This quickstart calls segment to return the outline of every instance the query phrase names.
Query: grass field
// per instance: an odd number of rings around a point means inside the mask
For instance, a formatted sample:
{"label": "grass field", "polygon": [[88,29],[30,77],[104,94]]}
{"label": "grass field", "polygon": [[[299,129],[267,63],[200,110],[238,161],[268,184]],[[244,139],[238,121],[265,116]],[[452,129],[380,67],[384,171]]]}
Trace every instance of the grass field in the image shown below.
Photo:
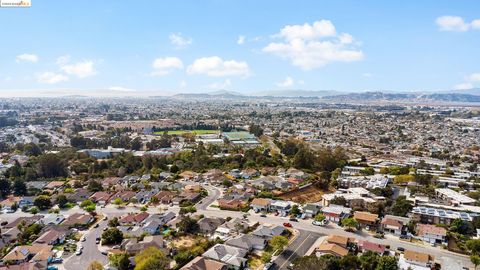
{"label": "grass field", "polygon": [[[170,135],[181,135],[185,133],[194,133],[198,135],[209,134],[214,134],[218,133],[218,130],[172,130],[166,132]],[[163,131],[157,131],[159,132],[154,132],[155,135],[161,135],[165,132]]]}

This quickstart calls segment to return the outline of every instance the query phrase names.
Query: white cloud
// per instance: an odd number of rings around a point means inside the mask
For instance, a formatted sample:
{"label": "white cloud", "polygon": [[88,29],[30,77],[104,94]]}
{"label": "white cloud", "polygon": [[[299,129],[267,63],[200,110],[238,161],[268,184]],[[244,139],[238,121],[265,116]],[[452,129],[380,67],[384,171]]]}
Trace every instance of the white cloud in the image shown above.
{"label": "white cloud", "polygon": [[327,37],[331,37],[336,35],[336,30],[333,24],[328,20],[321,20],[315,22],[311,25],[307,23],[300,25],[288,25],[283,28],[277,36],[283,37],[289,41],[297,39],[308,40],[313,40],[319,38]]}
{"label": "white cloud", "polygon": [[439,27],[439,30],[442,31],[459,32],[463,32],[467,31],[471,29],[480,29],[480,19],[475,19],[470,22],[470,23],[465,21],[465,19],[459,16],[441,16],[436,19],[436,23]]}
{"label": "white cloud", "polygon": [[471,23],[471,27],[474,29],[480,29],[480,19],[475,19],[477,20],[473,20]]}
{"label": "white cloud", "polygon": [[108,90],[122,92],[133,92],[136,90],[132,89],[119,86],[111,86],[113,87],[109,87]]}
{"label": "white cloud", "polygon": [[60,61],[57,59],[57,63],[61,64],[60,65],[60,69],[67,74],[72,75],[74,75],[79,78],[84,78],[92,76],[97,74],[97,73],[94,67],[94,61],[90,60],[86,60],[81,62],[70,64],[68,64],[68,59],[60,59],[59,57]]}
{"label": "white cloud", "polygon": [[158,58],[153,61],[152,66],[155,70],[152,74],[152,75],[157,76],[162,76],[170,74],[173,70],[179,70],[183,69],[183,64],[182,60],[176,57],[167,57],[163,58]]}
{"label": "white cloud", "polygon": [[363,52],[355,46],[353,37],[350,34],[344,33],[337,35],[334,25],[328,19],[315,22],[311,25],[307,23],[303,25],[289,25],[280,30],[279,34],[273,36],[285,39],[281,42],[273,42],[264,47],[262,51],[290,60],[293,65],[301,68],[307,70],[324,66],[331,62],[345,62],[358,61],[363,59]]}
{"label": "white cloud", "polygon": [[229,88],[231,86],[231,82],[230,79],[226,79],[225,81],[221,82],[215,82],[209,85],[209,88],[223,90]]}
{"label": "white cloud", "polygon": [[289,76],[287,76],[284,81],[277,83],[277,86],[282,87],[289,87],[293,86],[294,82],[294,80]]}
{"label": "white cloud", "polygon": [[210,76],[214,77],[231,76],[248,76],[250,73],[249,67],[247,63],[243,61],[229,60],[224,60],[216,55],[211,57],[205,57],[196,59],[189,67],[188,65],[187,72],[190,74],[198,74]]}
{"label": "white cloud", "polygon": [[441,16],[436,19],[436,23],[439,27],[440,32],[441,31],[456,31],[458,32],[467,31],[469,27],[468,23],[466,23],[462,17],[456,16]]}
{"label": "white cloud", "polygon": [[33,54],[22,54],[17,56],[16,57],[16,62],[34,62],[34,63],[38,62],[39,58],[37,55]]}
{"label": "white cloud", "polygon": [[246,37],[242,35],[240,35],[237,40],[237,44],[241,45],[245,43],[245,41]]}
{"label": "white cloud", "polygon": [[62,74],[50,72],[45,72],[37,75],[37,79],[39,83],[55,84],[61,82],[68,81],[68,77]]}
{"label": "white cloud", "polygon": [[473,81],[480,81],[480,73],[474,73],[470,75],[469,74],[468,80]]}
{"label": "white cloud", "polygon": [[454,86],[454,90],[466,90],[474,88],[473,84],[469,83],[462,83],[458,84]]}
{"label": "white cloud", "polygon": [[184,48],[192,44],[193,40],[190,38],[182,36],[182,34],[180,33],[173,33],[169,35],[169,39],[172,45],[173,45],[178,49]]}

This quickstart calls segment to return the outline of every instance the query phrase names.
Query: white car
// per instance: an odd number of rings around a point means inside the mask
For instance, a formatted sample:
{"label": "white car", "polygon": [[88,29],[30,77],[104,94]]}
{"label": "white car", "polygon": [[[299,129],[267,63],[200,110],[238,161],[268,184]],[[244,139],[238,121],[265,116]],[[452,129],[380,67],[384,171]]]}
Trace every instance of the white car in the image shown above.
{"label": "white car", "polygon": [[329,221],[325,219],[321,221],[315,221],[315,219],[312,223],[313,225],[320,226],[325,226],[328,222]]}
{"label": "white car", "polygon": [[80,249],[78,249],[75,253],[75,255],[79,256],[80,255],[82,254],[82,250]]}

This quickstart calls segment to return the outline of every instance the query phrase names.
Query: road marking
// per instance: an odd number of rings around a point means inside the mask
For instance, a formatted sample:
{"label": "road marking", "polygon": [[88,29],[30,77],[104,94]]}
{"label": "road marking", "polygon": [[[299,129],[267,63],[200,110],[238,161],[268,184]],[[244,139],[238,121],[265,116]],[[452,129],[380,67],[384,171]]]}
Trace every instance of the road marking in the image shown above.
{"label": "road marking", "polygon": [[300,244],[293,252],[279,268],[280,268],[280,269],[284,267],[285,264],[289,262],[290,258],[297,252],[300,247],[302,247],[305,242],[309,239],[311,235],[310,235],[306,237]]}

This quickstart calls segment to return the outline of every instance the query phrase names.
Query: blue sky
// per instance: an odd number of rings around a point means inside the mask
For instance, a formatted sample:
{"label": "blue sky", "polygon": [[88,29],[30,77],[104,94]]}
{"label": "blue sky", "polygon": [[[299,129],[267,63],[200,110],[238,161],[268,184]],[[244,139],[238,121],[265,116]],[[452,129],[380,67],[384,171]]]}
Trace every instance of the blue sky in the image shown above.
{"label": "blue sky", "polygon": [[181,92],[208,92],[223,89],[246,93],[289,89],[354,91],[377,90],[402,91],[431,91],[480,87],[480,2],[476,1],[276,1],[243,0],[239,1],[138,1],[75,1],[32,0],[32,8],[0,8],[1,41],[0,60],[0,96],[83,94],[88,95],[165,95]]}

